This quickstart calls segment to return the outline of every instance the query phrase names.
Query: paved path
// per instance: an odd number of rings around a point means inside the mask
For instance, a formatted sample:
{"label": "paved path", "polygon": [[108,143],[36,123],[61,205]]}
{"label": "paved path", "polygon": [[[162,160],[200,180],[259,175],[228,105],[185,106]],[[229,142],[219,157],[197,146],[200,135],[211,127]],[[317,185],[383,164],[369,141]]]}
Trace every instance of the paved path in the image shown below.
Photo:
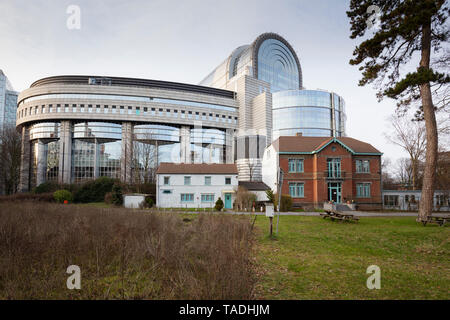
{"label": "paved path", "polygon": [[[354,211],[345,211],[359,217],[417,217],[419,213],[415,212],[376,212]],[[282,212],[281,215],[284,216],[320,216],[320,212]],[[246,215],[252,214],[261,215],[265,215],[265,213],[258,212],[252,213],[254,212],[242,212],[226,211],[223,213],[227,214]],[[204,211],[190,211],[186,212],[173,210],[173,212],[185,213],[189,214],[204,213]],[[172,210],[166,210],[168,212],[172,212]],[[162,210],[160,211],[167,212],[163,210]],[[215,213],[217,212],[212,212]]]}
{"label": "paved path", "polygon": [[[352,211],[345,211],[359,217],[417,217],[418,213],[414,212],[372,212]],[[320,212],[282,212],[281,215],[304,216],[320,216]],[[250,214],[250,212],[234,212],[229,211],[224,213],[235,214]],[[257,215],[264,215],[264,213],[258,212]]]}

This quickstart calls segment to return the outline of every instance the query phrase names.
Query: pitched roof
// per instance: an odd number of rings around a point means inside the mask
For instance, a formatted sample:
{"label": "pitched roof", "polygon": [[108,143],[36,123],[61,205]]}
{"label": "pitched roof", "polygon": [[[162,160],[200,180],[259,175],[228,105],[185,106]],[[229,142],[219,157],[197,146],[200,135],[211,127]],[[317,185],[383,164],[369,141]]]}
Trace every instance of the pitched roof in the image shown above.
{"label": "pitched roof", "polygon": [[319,151],[328,144],[334,141],[341,144],[345,147],[349,149],[350,152],[358,154],[359,153],[374,153],[381,154],[381,152],[370,144],[350,137],[318,137],[296,136],[281,136],[271,144],[279,152],[294,152],[315,153]]}
{"label": "pitched roof", "polygon": [[270,189],[264,182],[260,181],[239,181],[239,186],[241,186],[251,191],[264,191]]}
{"label": "pitched roof", "polygon": [[173,163],[160,163],[159,167],[156,174],[238,174],[238,172],[236,164],[191,164],[179,163],[181,164]]}

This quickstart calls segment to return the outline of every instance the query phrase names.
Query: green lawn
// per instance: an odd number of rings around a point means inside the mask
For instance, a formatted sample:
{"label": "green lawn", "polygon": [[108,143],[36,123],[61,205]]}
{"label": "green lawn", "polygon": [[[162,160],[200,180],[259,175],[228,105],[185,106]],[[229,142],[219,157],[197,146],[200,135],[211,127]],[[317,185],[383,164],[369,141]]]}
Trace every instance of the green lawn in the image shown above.
{"label": "green lawn", "polygon": [[[257,288],[257,298],[268,299],[450,299],[450,228],[433,225],[424,227],[418,224],[413,217],[385,218],[363,218],[357,223],[347,223],[333,222],[317,217],[291,216],[280,216],[279,234],[274,241],[269,238],[269,219],[263,216],[258,216],[256,223],[257,240],[256,253],[261,276]],[[367,290],[366,281],[370,274],[366,274],[366,268],[371,265],[378,265],[381,269],[381,290]],[[274,218],[274,230],[277,222]]]}

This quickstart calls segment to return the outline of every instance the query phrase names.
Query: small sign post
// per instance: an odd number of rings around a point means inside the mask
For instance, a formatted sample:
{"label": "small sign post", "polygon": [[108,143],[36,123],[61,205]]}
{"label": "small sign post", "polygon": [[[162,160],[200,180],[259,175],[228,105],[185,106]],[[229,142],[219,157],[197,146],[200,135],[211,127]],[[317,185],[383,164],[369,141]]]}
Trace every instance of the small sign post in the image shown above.
{"label": "small sign post", "polygon": [[273,229],[273,222],[274,212],[274,208],[273,204],[267,204],[266,207],[266,213],[265,211],[266,217],[269,217],[270,223],[270,236],[272,239]]}

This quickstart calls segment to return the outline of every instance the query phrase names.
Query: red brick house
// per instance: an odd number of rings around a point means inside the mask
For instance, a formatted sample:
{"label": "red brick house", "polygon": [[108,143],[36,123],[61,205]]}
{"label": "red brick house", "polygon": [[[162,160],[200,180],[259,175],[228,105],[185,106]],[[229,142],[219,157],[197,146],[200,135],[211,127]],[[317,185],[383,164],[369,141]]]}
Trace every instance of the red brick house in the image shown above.
{"label": "red brick house", "polygon": [[263,180],[273,191],[278,192],[278,183],[279,167],[283,172],[282,194],[291,194],[294,207],[322,207],[323,202],[332,200],[338,203],[354,202],[361,209],[376,209],[382,207],[381,190],[381,152],[369,144],[350,137],[315,137],[293,136],[281,136],[265,149],[262,165]]}

